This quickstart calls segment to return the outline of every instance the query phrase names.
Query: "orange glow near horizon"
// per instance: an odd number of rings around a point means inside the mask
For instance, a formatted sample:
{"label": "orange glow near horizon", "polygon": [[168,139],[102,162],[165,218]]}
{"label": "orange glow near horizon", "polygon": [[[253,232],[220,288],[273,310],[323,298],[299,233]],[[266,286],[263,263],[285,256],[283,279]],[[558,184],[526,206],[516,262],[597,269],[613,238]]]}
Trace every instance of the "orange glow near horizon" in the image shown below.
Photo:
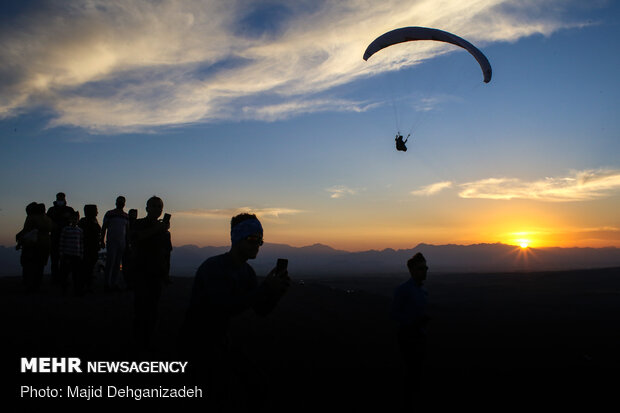
{"label": "orange glow near horizon", "polygon": [[[365,231],[358,228],[338,228],[337,230],[306,228],[296,231],[292,231],[287,228],[272,228],[266,231],[265,241],[269,243],[285,244],[296,247],[301,247],[319,243],[338,249],[350,251],[363,251],[372,249],[381,250],[386,248],[401,249],[407,249],[412,248],[421,243],[435,245],[455,244],[460,245],[468,245],[484,243],[501,243],[514,246],[523,251],[539,248],[559,247],[563,248],[584,247],[600,247],[619,246],[612,240],[581,240],[569,232],[536,231],[514,233],[487,231],[480,231],[475,235],[472,230],[446,232],[442,231],[424,230],[418,231],[406,229],[392,231],[392,228],[374,231],[374,227]],[[230,244],[228,230],[224,224],[217,228],[210,228],[203,232],[199,227],[189,228],[177,228],[173,235],[173,244],[177,246],[192,244],[199,246],[224,246]]]}
{"label": "orange glow near horizon", "polygon": [[[404,217],[399,216],[397,222],[390,219],[383,220],[377,219],[367,220],[363,226],[358,223],[364,220],[358,217],[352,223],[345,219],[327,224],[323,220],[323,216],[307,217],[300,215],[281,218],[263,217],[266,243],[286,244],[295,247],[303,247],[319,243],[338,249],[349,251],[383,250],[387,248],[400,249],[410,249],[421,243],[435,245],[444,245],[448,244],[465,245],[502,243],[523,250],[554,247],[570,248],[575,247],[620,247],[620,241],[613,231],[605,233],[588,232],[577,227],[568,227],[559,222],[545,223],[532,219],[525,222],[520,215],[514,222],[509,216],[503,214],[497,219],[488,219],[484,221],[469,218],[465,220],[455,219],[441,226],[435,226],[423,219],[407,221]],[[225,217],[218,219],[207,219],[177,215],[171,229],[173,245],[178,246],[192,244],[199,246],[229,246],[229,219]]]}

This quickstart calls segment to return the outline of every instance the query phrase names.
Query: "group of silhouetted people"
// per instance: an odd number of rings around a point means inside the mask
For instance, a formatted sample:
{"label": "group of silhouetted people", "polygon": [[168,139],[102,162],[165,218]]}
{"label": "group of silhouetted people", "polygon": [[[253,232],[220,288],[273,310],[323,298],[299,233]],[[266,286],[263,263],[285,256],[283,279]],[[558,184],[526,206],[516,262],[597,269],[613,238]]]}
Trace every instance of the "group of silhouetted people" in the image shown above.
{"label": "group of silhouetted people", "polygon": [[170,258],[172,248],[169,219],[159,220],[163,210],[163,202],[160,197],[152,196],[146,203],[147,217],[137,219],[137,210],[124,211],[126,199],[120,195],[116,200],[116,208],[105,212],[102,227],[97,221],[98,209],[95,204],[84,205],[84,217],[80,219],[80,214],[67,204],[65,193],[58,193],[52,207],[45,211],[45,204],[33,202],[26,207],[27,216],[22,230],[16,235],[17,249],[21,249],[22,276],[26,290],[31,293],[40,289],[46,264],[51,258],[51,273],[52,285],[59,287],[64,294],[68,292],[71,278],[74,295],[80,296],[93,291],[93,276],[100,250],[106,248],[103,289],[107,293],[121,291],[119,276],[121,267],[126,289],[134,292],[134,338],[139,348],[148,348],[157,318],[157,308],[163,284],[169,282]]}
{"label": "group of silhouetted people", "polygon": [[[97,206],[88,204],[84,208],[84,218],[67,205],[64,193],[59,193],[53,207],[46,212],[44,204],[30,203],[26,209],[27,215],[23,230],[17,235],[18,246],[22,249],[23,278],[29,290],[35,290],[41,282],[48,255],[52,257],[52,278],[65,289],[67,275],[72,273],[75,292],[79,294],[91,288],[94,262],[107,234],[107,257],[104,287],[106,291],[118,290],[118,276],[121,262],[123,271],[131,274],[130,286],[134,293],[134,339],[138,350],[150,351],[163,286],[169,278],[171,245],[169,214],[160,219],[164,205],[161,198],[153,196],[146,203],[147,216],[138,220],[136,212],[124,213],[125,197],[117,197],[116,208],[105,213],[102,228],[97,221]],[[206,259],[197,270],[179,342],[179,350],[190,363],[191,378],[209,391],[209,402],[218,410],[268,411],[269,387],[262,373],[243,352],[230,342],[229,327],[233,318],[250,309],[262,316],[269,314],[289,288],[290,280],[287,270],[276,267],[259,283],[255,271],[246,261],[256,258],[263,241],[263,228],[256,215],[244,213],[232,218],[230,228],[231,246],[228,252]],[[426,345],[426,325],[429,319],[426,313],[427,293],[423,286],[428,269],[424,256],[420,252],[406,262],[411,278],[396,289],[390,317],[399,324],[397,338],[404,363],[404,405],[407,409],[411,401],[409,394],[419,386]]]}

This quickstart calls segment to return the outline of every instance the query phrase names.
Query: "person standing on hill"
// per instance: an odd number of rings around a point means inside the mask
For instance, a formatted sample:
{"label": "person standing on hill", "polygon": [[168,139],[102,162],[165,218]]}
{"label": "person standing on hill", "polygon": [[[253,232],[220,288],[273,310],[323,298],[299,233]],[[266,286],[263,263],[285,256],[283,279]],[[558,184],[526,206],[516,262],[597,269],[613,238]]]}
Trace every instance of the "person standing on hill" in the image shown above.
{"label": "person standing on hill", "polygon": [[74,213],[74,209],[68,206],[66,200],[66,195],[62,192],[56,193],[56,201],[53,202],[53,206],[48,209],[47,215],[54,224],[51,233],[50,255],[51,261],[51,271],[52,283],[57,285],[61,283],[60,263],[60,253],[59,251],[60,235],[64,227],[68,225],[70,220]]}
{"label": "person standing on hill", "polygon": [[16,235],[17,249],[21,249],[21,253],[20,262],[23,269],[22,273],[26,291],[33,292],[38,290],[42,281],[45,265],[47,264],[50,251],[50,233],[53,228],[53,223],[50,218],[46,216],[45,205],[40,203],[32,202],[26,208],[27,217],[24,223],[23,229]]}
{"label": "person standing on hill", "polygon": [[427,338],[426,329],[429,318],[427,312],[428,292],[423,286],[426,280],[428,268],[425,257],[420,253],[416,253],[407,263],[410,276],[409,280],[397,287],[395,291],[391,311],[391,318],[399,323],[397,335],[398,343],[404,364],[404,388],[403,392],[405,408],[411,407],[412,400],[410,394],[420,388],[423,364],[426,353],[426,346]]}
{"label": "person standing on hill", "polygon": [[98,255],[101,245],[100,241],[101,233],[101,227],[97,221],[98,210],[96,205],[90,204],[84,206],[84,211],[85,217],[79,221],[78,226],[82,229],[84,238],[84,255],[82,269],[82,292],[92,292],[92,280],[94,268],[98,259]]}
{"label": "person standing on hill", "polygon": [[258,283],[256,273],[247,261],[256,257],[263,242],[263,227],[254,214],[240,214],[231,219],[231,247],[229,252],[208,258],[199,268],[196,273],[182,336],[193,367],[194,377],[200,384],[204,384],[211,392],[211,401],[216,409],[232,408],[236,411],[263,411],[268,403],[267,388],[264,375],[242,351],[232,346],[229,340],[228,331],[232,319],[251,308],[259,315],[264,316],[271,312],[288,289],[290,282],[287,270],[277,272],[275,268],[269,273],[261,284]]}
{"label": "person standing on hill", "polygon": [[[118,277],[123,256],[127,243],[129,219],[128,214],[124,210],[126,199],[122,195],[116,198],[116,208],[108,211],[104,215],[101,233],[101,244],[106,246],[106,261],[104,273],[105,275],[105,291],[121,291],[118,282]],[[107,239],[104,245],[104,240],[107,234]]]}
{"label": "person standing on hill", "polygon": [[[134,286],[134,267],[135,267],[133,255],[133,248],[131,242],[131,236],[128,237],[128,242],[125,249],[122,261],[123,269],[123,276],[127,290],[133,290]],[[128,212],[128,221],[129,219],[128,230],[129,234],[131,234],[135,223],[137,219],[138,213],[137,209],[130,209]]]}
{"label": "person standing on hill", "polygon": [[75,295],[81,295],[83,291],[82,272],[82,264],[84,249],[84,238],[82,229],[77,226],[79,219],[79,214],[76,210],[71,216],[69,224],[63,228],[60,236],[59,249],[61,261],[60,263],[61,281],[61,287],[65,293],[67,289],[67,278],[69,273],[71,273]]}
{"label": "person standing on hill", "polygon": [[132,272],[134,279],[134,337],[137,348],[141,351],[148,351],[152,349],[152,337],[156,326],[158,315],[158,307],[163,285],[168,271],[170,236],[169,230],[170,226],[169,220],[159,220],[164,208],[163,199],[153,195],[147,202],[146,206],[147,216],[134,222],[130,236],[130,241],[132,249]]}

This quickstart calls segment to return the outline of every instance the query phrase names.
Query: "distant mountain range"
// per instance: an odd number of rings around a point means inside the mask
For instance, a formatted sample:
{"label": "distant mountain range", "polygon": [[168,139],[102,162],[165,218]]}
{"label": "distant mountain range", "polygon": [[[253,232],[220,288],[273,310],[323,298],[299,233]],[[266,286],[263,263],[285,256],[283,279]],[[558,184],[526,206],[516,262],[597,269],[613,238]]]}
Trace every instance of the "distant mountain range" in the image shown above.
{"label": "distant mountain range", "polygon": [[[616,267],[620,267],[620,249],[612,247],[606,248],[560,248],[522,249],[518,247],[498,243],[492,244],[458,245],[438,245],[420,244],[410,249],[390,249],[353,252],[338,250],[322,244],[300,247],[293,247],[283,244],[266,244],[262,247],[258,257],[250,262],[259,275],[265,273],[275,266],[277,258],[289,258],[289,272],[304,276],[368,274],[407,272],[406,261],[417,252],[424,253],[431,271],[436,272],[502,272],[560,270]],[[228,247],[199,247],[190,245],[174,248],[172,259],[172,268],[176,275],[192,275],[205,258],[228,251]]]}
{"label": "distant mountain range", "polygon": [[[266,244],[262,247],[258,257],[250,262],[259,275],[264,274],[274,267],[277,258],[289,258],[289,273],[306,277],[330,275],[355,275],[389,273],[407,273],[406,261],[417,252],[424,253],[431,272],[451,272],[455,273],[566,270],[595,268],[620,267],[620,249],[615,247],[599,248],[522,248],[498,243],[492,244],[458,245],[438,245],[420,244],[410,249],[390,249],[353,252],[338,250],[322,244],[300,247],[294,247],[284,244]],[[191,276],[206,258],[226,252],[230,247],[198,247],[194,245],[174,247],[171,259],[171,274],[179,276]],[[12,248],[0,246],[0,275],[15,275],[20,274],[19,252]]]}

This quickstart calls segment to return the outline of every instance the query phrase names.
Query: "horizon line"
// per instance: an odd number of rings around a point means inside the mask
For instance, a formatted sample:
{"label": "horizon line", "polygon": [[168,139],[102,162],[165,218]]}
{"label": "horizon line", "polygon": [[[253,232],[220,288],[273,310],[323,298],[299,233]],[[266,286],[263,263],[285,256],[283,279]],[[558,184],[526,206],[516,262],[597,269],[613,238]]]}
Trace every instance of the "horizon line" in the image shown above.
{"label": "horizon line", "polygon": [[[298,249],[319,246],[327,247],[334,250],[351,253],[361,252],[393,250],[395,251],[412,250],[422,246],[440,247],[447,246],[454,246],[467,247],[485,245],[503,245],[518,248],[522,248],[517,244],[512,244],[500,242],[483,242],[467,244],[450,243],[442,244],[436,244],[421,242],[414,246],[409,248],[403,248],[385,247],[381,249],[369,248],[371,249],[349,250],[336,248],[326,244],[318,242],[313,244],[299,246],[283,243],[265,242],[263,248],[265,245],[276,246],[284,246]],[[567,247],[554,246],[532,247],[526,247],[530,250],[559,249],[618,249],[619,247],[612,245],[607,246],[597,247],[581,247],[577,246]],[[229,248],[231,245],[209,245],[201,246],[189,243],[173,246],[175,248],[187,247],[188,246],[200,248]]]}
{"label": "horizon line", "polygon": [[[497,241],[499,242],[483,242],[467,244],[451,243],[437,244],[421,242],[416,245],[409,248],[403,248],[385,247],[381,249],[374,248],[355,250],[351,250],[336,248],[324,243],[318,242],[311,244],[297,246],[285,243],[265,242],[264,245],[275,246],[284,246],[298,249],[319,246],[326,247],[336,251],[348,253],[354,253],[376,251],[380,252],[388,250],[400,251],[413,250],[421,246],[440,247],[452,246],[461,247],[468,247],[486,245],[500,245],[518,248],[523,248],[518,244],[511,244]],[[546,246],[536,247],[528,246],[524,249],[531,250],[564,249],[618,249],[619,247],[612,245],[597,247],[585,246],[572,246],[568,247],[554,246]],[[196,244],[188,243],[185,244],[173,245],[173,248],[194,247],[201,249],[204,248],[230,248],[230,244],[224,245],[205,245],[201,246]],[[0,247],[8,249],[15,249],[14,245],[9,246],[2,244]]]}

